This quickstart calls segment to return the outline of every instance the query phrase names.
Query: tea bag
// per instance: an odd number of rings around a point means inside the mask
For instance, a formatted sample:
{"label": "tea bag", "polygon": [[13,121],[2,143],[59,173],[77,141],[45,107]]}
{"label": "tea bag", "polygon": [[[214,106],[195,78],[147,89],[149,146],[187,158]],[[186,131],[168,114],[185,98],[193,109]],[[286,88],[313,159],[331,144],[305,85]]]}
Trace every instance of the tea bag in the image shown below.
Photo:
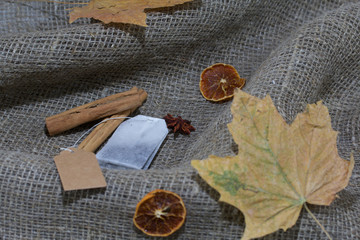
{"label": "tea bag", "polygon": [[126,168],[137,169],[148,169],[154,157],[168,133],[168,131],[165,120],[141,115],[139,115],[122,123],[113,134],[105,145],[96,155],[101,167],[116,169],[122,169]]}

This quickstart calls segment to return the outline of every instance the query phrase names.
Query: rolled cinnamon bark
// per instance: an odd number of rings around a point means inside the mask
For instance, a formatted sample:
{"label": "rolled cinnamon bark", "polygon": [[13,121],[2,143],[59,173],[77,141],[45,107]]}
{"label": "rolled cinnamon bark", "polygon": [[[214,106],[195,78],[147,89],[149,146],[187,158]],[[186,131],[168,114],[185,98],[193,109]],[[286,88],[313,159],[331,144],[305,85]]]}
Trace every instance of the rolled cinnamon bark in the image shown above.
{"label": "rolled cinnamon bark", "polygon": [[144,100],[140,98],[141,93],[145,92],[144,90],[140,90],[134,86],[131,90],[124,92],[112,95],[78,107],[69,110],[59,114],[45,118],[46,126],[50,136],[52,136],[73,128],[85,123],[103,118],[129,110],[135,109],[142,105]]}
{"label": "rolled cinnamon bark", "polygon": [[[136,110],[136,108],[133,109],[124,111],[124,112],[117,114],[115,114],[99,125],[81,142],[78,148],[87,151],[91,152],[95,152],[98,147],[105,141],[130,114]],[[142,102],[147,98],[147,93],[143,90],[139,90],[139,97]],[[111,119],[113,118],[118,118],[116,119]]]}

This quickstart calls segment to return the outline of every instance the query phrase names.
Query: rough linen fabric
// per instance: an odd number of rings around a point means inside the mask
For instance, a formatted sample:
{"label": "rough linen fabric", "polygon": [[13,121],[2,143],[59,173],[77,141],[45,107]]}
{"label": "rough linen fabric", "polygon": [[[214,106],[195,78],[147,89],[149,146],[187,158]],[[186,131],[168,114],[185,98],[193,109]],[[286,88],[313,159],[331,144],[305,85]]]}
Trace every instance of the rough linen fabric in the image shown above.
{"label": "rough linen fabric", "polygon": [[[339,132],[338,146],[341,157],[349,160],[350,152],[354,153],[356,163],[349,185],[329,207],[310,206],[311,210],[334,239],[359,239],[360,233],[360,5],[358,1],[325,0],[293,1],[198,0],[176,7],[147,10],[147,28],[126,24],[104,25],[96,20],[82,19],[68,25],[68,9],[75,5],[39,1],[1,0],[0,5],[0,236],[4,239],[149,239],[133,226],[132,219],[136,204],[147,192],[160,188],[176,192],[184,199],[188,212],[186,224],[169,239],[240,239],[245,226],[243,216],[237,209],[227,204],[218,202],[219,194],[200,179],[190,164],[191,159],[202,159],[211,154],[222,156],[236,154],[236,147],[226,127],[232,118],[230,111],[231,102],[216,104],[206,101],[199,92],[198,85],[201,71],[209,65],[219,62],[232,64],[247,81],[244,91],[259,97],[270,94],[281,113],[289,123],[308,104],[322,99],[330,111],[333,127]],[[93,190],[64,193],[52,157],[59,153],[59,148],[71,146],[94,122],[53,137],[48,137],[44,130],[44,118],[49,116],[111,94],[130,89],[133,85],[140,87],[150,93],[147,102],[138,110],[142,114],[159,118],[169,113],[191,120],[197,130],[188,136],[169,134],[148,171],[127,171],[103,170],[109,187],[105,190]],[[281,231],[268,235],[263,239],[326,239],[325,235],[307,212],[303,211],[294,227],[285,232]]]}

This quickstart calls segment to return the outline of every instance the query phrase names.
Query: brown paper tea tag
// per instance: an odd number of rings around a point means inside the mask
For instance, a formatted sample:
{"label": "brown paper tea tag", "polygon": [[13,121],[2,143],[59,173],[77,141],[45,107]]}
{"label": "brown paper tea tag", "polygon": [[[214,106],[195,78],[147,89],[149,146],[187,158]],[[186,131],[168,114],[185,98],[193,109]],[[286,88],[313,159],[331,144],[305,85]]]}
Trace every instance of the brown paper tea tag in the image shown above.
{"label": "brown paper tea tag", "polygon": [[74,152],[67,151],[63,151],[58,155],[54,157],[54,160],[59,173],[62,184],[65,191],[85,189],[99,188],[106,187],[106,183],[97,159],[94,153],[74,148],[70,148]]}

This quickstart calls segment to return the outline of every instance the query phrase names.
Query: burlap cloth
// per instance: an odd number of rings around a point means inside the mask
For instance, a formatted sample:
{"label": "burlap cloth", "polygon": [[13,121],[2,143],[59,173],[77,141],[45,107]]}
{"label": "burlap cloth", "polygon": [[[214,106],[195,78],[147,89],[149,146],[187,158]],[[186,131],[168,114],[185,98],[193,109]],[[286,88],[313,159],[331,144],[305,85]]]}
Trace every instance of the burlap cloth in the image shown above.
{"label": "burlap cloth", "polygon": [[[136,204],[147,192],[159,188],[174,191],[183,197],[188,213],[185,225],[169,239],[240,239],[245,225],[241,212],[227,204],[218,202],[219,194],[200,179],[190,164],[191,159],[202,159],[211,154],[222,156],[236,154],[237,149],[226,127],[232,118],[230,111],[231,102],[215,104],[205,100],[198,89],[200,73],[209,65],[219,62],[232,64],[247,81],[244,91],[260,97],[270,94],[280,112],[289,122],[308,104],[322,99],[330,111],[333,127],[339,132],[338,146],[341,157],[349,159],[350,151],[354,152],[356,164],[349,185],[329,207],[311,206],[311,210],[334,239],[360,239],[360,179],[359,175],[360,109],[360,3],[356,1],[288,1],[198,0],[179,6],[148,11],[147,28],[124,24],[104,25],[94,20],[84,19],[68,24],[68,9],[75,6],[57,3],[2,0],[0,6],[0,236],[4,239],[148,239],[133,226],[132,219]],[[48,137],[43,129],[45,117],[108,95],[127,90],[134,86],[142,87],[149,93],[148,101],[140,108],[139,113],[159,118],[169,113],[191,120],[197,130],[188,136],[169,134],[148,171],[103,170],[109,187],[105,190],[95,190],[64,193],[53,160],[60,147],[71,146],[93,123],[74,129],[56,137]],[[303,211],[294,227],[285,232],[279,231],[263,239],[327,239],[310,215]]]}

